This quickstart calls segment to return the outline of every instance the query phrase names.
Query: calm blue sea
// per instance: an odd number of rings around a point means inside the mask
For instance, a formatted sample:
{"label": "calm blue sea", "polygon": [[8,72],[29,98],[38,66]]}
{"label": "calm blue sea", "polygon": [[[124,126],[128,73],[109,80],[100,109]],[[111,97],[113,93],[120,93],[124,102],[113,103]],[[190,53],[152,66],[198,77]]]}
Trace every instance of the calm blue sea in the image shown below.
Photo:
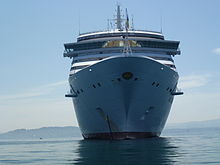
{"label": "calm blue sea", "polygon": [[220,129],[210,128],[212,129],[194,129],[186,130],[188,129],[165,130],[160,138],[153,138],[142,140],[105,141],[95,140],[85,141],[80,137],[76,139],[54,139],[20,140],[0,140],[0,165],[18,164],[39,165],[68,164],[105,165],[158,165],[162,164],[171,165],[175,164],[180,165],[184,164],[189,165],[205,164],[206,165],[212,164],[213,165],[220,165]]}

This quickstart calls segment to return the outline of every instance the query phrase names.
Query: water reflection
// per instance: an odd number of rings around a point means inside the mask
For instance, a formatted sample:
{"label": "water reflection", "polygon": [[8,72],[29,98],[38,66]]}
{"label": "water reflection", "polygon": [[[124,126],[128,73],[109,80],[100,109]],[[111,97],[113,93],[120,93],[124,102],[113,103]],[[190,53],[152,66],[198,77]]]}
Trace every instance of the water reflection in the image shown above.
{"label": "water reflection", "polygon": [[134,140],[112,141],[88,140],[83,140],[79,142],[78,148],[74,149],[74,152],[78,152],[78,156],[68,163],[71,163],[69,164],[102,165],[148,165],[146,164],[153,165],[172,165],[177,163],[178,153],[178,148],[172,145],[168,138],[149,138],[151,139],[139,140]]}

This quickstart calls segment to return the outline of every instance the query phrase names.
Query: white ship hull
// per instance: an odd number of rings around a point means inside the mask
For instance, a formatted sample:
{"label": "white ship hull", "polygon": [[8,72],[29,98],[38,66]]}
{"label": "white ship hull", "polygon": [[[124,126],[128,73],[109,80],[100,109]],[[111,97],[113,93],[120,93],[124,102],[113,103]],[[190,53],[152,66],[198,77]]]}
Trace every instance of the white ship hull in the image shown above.
{"label": "white ship hull", "polygon": [[[74,108],[77,116],[78,122],[84,138],[109,139],[126,139],[141,138],[159,136],[166,122],[173,100],[172,92],[176,90],[176,86],[178,79],[178,75],[176,71],[160,63],[145,56],[131,56],[127,57],[121,56],[115,57],[104,59],[104,60],[83,69],[74,74],[70,75],[69,82],[72,89],[72,93],[76,96],[73,97]],[[122,75],[127,72],[132,73],[132,77],[125,79]]]}

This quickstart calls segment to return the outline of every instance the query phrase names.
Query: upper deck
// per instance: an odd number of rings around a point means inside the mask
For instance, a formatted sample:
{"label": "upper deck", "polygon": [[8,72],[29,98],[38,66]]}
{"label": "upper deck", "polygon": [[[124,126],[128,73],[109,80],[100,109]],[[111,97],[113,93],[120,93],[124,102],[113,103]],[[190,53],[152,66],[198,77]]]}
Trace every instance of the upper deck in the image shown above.
{"label": "upper deck", "polygon": [[65,49],[64,53],[64,57],[70,57],[70,58],[79,56],[103,54],[113,54],[117,53],[118,54],[124,52],[129,46],[130,51],[134,53],[157,53],[168,55],[175,55],[180,54],[179,48],[179,41],[174,41],[166,40],[161,32],[142,30],[134,30],[133,25],[130,27],[128,15],[126,9],[126,19],[122,18],[120,7],[121,6],[117,6],[117,15],[116,19],[114,19],[116,27],[110,30],[92,32],[80,34],[77,38],[77,42],[64,44]]}
{"label": "upper deck", "polygon": [[117,30],[105,31],[93,32],[81,34],[79,36],[77,39],[77,42],[92,40],[97,39],[115,38],[119,37],[121,38],[126,36],[130,38],[144,38],[155,39],[164,40],[164,36],[161,33],[152,31],[140,30],[132,30],[124,31],[126,30],[121,30],[115,29]]}

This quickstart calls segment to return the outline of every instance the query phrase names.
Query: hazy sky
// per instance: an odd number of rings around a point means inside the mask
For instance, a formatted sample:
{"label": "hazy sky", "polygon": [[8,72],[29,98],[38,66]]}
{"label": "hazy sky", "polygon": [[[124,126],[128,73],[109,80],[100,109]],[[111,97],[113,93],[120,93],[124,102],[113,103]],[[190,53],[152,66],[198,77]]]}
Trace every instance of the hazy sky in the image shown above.
{"label": "hazy sky", "polygon": [[128,8],[129,15],[134,15],[134,27],[137,29],[143,29],[160,31],[162,21],[163,33],[166,39],[181,41],[180,47],[182,52],[181,56],[175,56],[175,61],[180,77],[179,87],[186,93],[182,96],[176,96],[168,122],[181,122],[213,119],[220,118],[220,20],[219,0],[144,0],[127,1],[123,0],[114,1],[106,0],[95,0],[91,1],[87,0],[18,0],[1,0],[0,3],[0,117],[0,132],[21,128],[36,128],[46,126],[54,126],[77,125],[71,99],[65,98],[64,95],[69,89],[67,81],[71,61],[67,58],[63,58],[63,43],[76,41],[76,38],[79,33],[79,27],[81,32],[104,30],[107,28],[107,19],[112,18],[115,13],[116,3],[119,2],[123,8]]}

